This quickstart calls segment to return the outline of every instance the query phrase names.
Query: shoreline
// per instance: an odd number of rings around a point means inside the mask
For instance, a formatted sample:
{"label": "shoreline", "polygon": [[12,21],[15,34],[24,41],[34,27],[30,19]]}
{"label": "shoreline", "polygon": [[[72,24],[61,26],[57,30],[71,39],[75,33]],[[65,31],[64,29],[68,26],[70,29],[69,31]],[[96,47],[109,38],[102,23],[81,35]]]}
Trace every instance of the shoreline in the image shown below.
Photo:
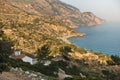
{"label": "shoreline", "polygon": [[83,37],[87,34],[83,33],[79,33],[79,34],[72,35],[60,37],[57,38],[60,39],[69,44],[73,44],[67,39],[74,37]]}

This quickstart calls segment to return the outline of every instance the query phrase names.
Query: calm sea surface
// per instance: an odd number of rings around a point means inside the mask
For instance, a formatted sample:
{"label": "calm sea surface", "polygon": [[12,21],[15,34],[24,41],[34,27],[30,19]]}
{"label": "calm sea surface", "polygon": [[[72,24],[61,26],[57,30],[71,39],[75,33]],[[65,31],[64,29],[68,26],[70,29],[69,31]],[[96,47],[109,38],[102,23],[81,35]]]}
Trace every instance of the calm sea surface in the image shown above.
{"label": "calm sea surface", "polygon": [[119,55],[120,57],[120,23],[115,24],[113,23],[106,23],[98,26],[90,27],[85,27],[85,26],[77,28],[76,30],[81,32],[86,33],[86,36],[82,37],[74,37],[69,39],[72,43],[76,45],[84,48],[89,50],[93,50],[98,52],[101,51],[107,54]]}

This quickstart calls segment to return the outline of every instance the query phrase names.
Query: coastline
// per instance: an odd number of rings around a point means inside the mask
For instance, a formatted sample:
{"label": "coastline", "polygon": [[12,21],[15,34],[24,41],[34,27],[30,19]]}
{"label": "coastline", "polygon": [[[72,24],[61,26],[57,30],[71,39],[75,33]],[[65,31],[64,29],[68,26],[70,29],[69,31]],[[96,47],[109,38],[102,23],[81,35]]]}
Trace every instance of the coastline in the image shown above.
{"label": "coastline", "polygon": [[[87,35],[84,33],[78,32],[77,30],[77,33],[74,33],[66,36],[58,37],[58,39],[60,39],[69,44],[73,44],[67,39],[74,37],[82,37]],[[104,21],[103,19],[101,23],[97,23],[96,25],[95,24],[89,25],[86,26],[94,26],[103,24],[104,22]],[[74,28],[74,29],[79,27],[77,26],[72,27],[70,28]]]}
{"label": "coastline", "polygon": [[78,33],[76,34],[67,36],[59,37],[57,38],[60,39],[69,44],[73,44],[67,39],[74,37],[82,37],[86,35],[85,33]]}

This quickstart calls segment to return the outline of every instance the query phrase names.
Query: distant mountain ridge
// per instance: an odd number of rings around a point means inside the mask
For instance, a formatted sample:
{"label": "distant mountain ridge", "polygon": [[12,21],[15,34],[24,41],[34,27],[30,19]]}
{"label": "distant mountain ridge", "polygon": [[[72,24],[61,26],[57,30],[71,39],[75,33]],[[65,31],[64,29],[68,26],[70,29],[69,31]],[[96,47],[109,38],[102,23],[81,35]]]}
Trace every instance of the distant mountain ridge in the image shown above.
{"label": "distant mountain ridge", "polygon": [[62,2],[59,0],[6,0],[9,2],[14,6],[19,8],[19,9],[23,10],[28,13],[33,14],[39,14],[47,16],[58,16],[66,22],[68,22],[71,27],[85,25],[89,26],[93,26],[99,24],[103,23],[102,22],[102,19],[101,19],[97,17],[92,13],[91,12],[83,13],[80,12],[79,9],[76,8],[72,6]]}

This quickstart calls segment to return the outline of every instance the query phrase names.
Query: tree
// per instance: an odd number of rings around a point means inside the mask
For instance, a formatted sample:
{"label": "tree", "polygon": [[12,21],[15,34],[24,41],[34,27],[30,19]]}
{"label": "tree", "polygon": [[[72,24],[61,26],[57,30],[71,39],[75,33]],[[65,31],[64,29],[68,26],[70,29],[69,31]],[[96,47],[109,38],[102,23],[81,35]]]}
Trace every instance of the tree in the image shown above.
{"label": "tree", "polygon": [[2,73],[4,71],[9,71],[9,68],[7,64],[7,58],[6,58],[0,54],[0,73]]}
{"label": "tree", "polygon": [[110,80],[109,79],[110,72],[107,70],[102,70],[102,73],[106,76],[106,80]]}
{"label": "tree", "polygon": [[114,61],[116,65],[120,65],[120,57],[116,55],[114,56],[115,55],[111,55],[112,60]]}
{"label": "tree", "polygon": [[65,55],[69,53],[70,52],[72,52],[71,47],[67,46],[63,46],[65,47],[60,48],[60,53],[61,51],[63,55]]}
{"label": "tree", "polygon": [[4,33],[4,31],[0,30],[0,37],[2,37]]}
{"label": "tree", "polygon": [[37,51],[37,56],[38,60],[43,59],[49,58],[48,57],[48,55],[52,52],[49,50],[49,46],[47,45],[43,45],[40,50],[39,48]]}
{"label": "tree", "polygon": [[2,39],[0,41],[0,73],[2,73],[4,71],[8,71],[9,69],[8,65],[9,55],[12,51],[11,46],[12,48],[13,44],[11,41],[7,40],[8,39],[4,36],[4,32],[2,31],[0,31],[0,36]]}
{"label": "tree", "polygon": [[4,71],[9,71],[9,68],[6,63],[0,63],[0,73],[2,73]]}
{"label": "tree", "polygon": [[0,30],[4,25],[1,21],[0,24]]}
{"label": "tree", "polygon": [[5,40],[0,40],[0,53],[4,55],[8,55],[12,53],[12,49],[11,48],[13,45],[13,43],[9,41]]}

